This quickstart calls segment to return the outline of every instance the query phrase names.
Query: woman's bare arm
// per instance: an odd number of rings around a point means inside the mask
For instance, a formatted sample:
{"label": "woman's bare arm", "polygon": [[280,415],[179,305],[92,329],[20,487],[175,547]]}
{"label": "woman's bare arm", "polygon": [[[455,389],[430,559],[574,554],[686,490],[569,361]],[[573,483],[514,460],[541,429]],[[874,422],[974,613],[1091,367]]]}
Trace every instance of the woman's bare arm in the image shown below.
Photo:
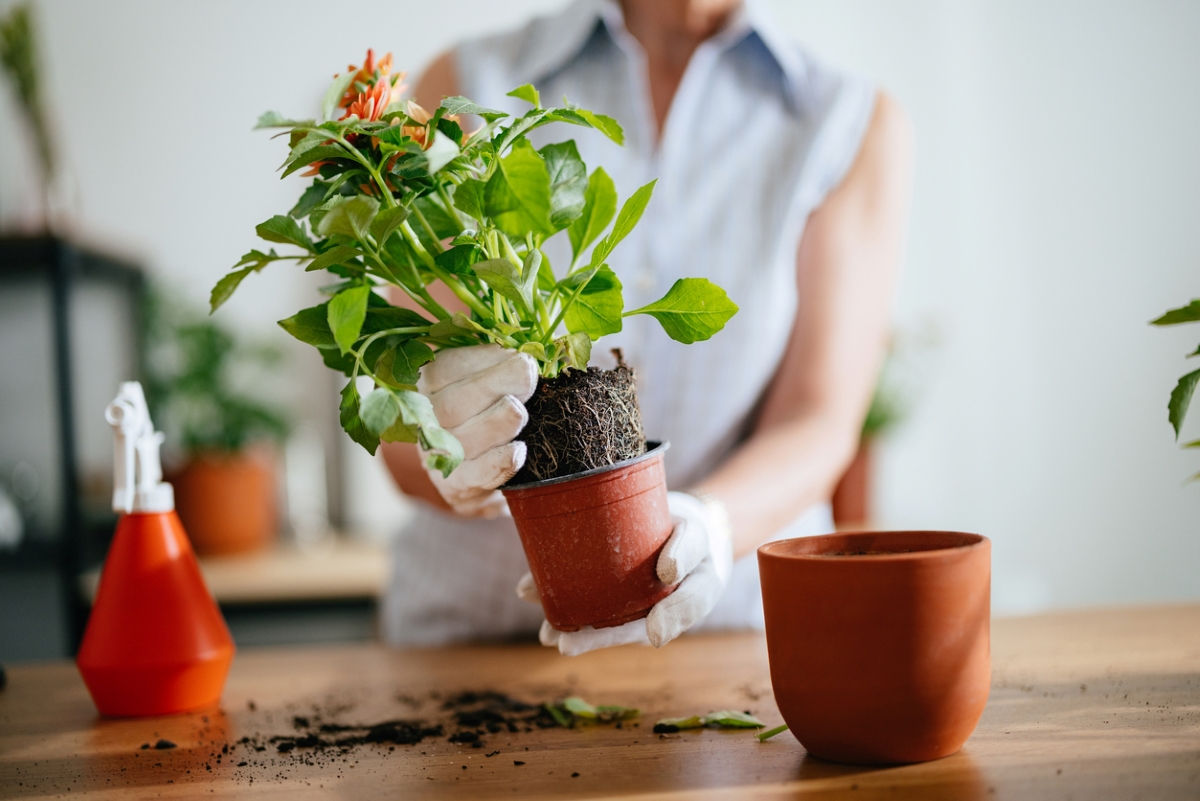
{"label": "woman's bare arm", "polygon": [[[382,443],[380,449],[383,458],[398,486],[407,496],[421,499],[445,511],[451,510],[430,479],[423,465],[421,455],[416,445],[408,443]],[[431,63],[417,83],[414,92],[414,101],[431,110],[436,108],[444,97],[460,94],[453,54],[448,51],[439,56]],[[462,302],[439,281],[429,287],[430,294],[441,304],[451,312],[466,309]],[[410,299],[405,295],[393,297],[392,301],[398,305],[414,307]]]}
{"label": "woman's bare arm", "polygon": [[886,350],[890,306],[907,227],[911,180],[911,133],[906,115],[895,100],[881,92],[858,156],[843,181],[810,216],[797,255],[798,308],[789,346],[766,396],[752,436],[696,488],[720,498],[727,507],[734,532],[735,557],[746,555],[816,502],[826,499],[855,452],[862,424]]}

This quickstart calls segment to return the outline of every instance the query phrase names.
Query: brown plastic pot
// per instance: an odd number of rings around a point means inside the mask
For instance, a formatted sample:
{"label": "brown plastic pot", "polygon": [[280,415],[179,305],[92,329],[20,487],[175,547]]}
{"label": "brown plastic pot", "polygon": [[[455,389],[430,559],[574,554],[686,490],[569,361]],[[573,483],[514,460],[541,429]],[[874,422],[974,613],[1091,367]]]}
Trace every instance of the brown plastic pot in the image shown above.
{"label": "brown plastic pot", "polygon": [[170,477],[175,493],[177,512],[198,555],[225,555],[254,552],[267,548],[275,540],[277,525],[275,476],[268,455],[246,451],[238,453],[204,453],[195,455],[181,470]]}
{"label": "brown plastic pot", "polygon": [[583,627],[606,628],[646,617],[652,606],[675,589],[659,580],[656,570],[658,555],[672,531],[663,460],[668,444],[649,443],[645,454],[616,464],[568,476],[503,488],[549,623],[559,631],[576,631]]}
{"label": "brown plastic pot", "polygon": [[778,707],[793,734],[812,755],[834,761],[861,764],[895,764],[933,760],[958,751],[974,729],[984,709],[990,686],[990,540],[975,534],[929,531],[838,534],[778,541],[759,547],[758,554],[772,684]]}

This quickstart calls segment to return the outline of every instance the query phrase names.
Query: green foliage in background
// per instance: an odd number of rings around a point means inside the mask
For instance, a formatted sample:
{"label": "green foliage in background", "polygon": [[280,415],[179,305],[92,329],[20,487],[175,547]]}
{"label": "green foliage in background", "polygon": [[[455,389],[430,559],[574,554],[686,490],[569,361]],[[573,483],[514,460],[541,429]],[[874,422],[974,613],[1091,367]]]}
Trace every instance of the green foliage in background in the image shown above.
{"label": "green foliage in background", "polygon": [[[1200,380],[1200,369],[1188,373],[1180,378],[1170,396],[1168,404],[1168,420],[1174,429],[1176,440],[1178,440],[1184,420],[1191,403],[1197,384]],[[1150,322],[1154,325],[1165,326],[1196,322],[1200,322],[1200,299],[1194,299],[1188,305],[1170,310],[1158,318]],[[1185,448],[1200,448],[1200,439],[1183,444]],[[1194,351],[1186,355],[1190,358],[1200,354],[1200,346]],[[1194,480],[1200,477],[1199,473],[1192,477]]]}
{"label": "green foliage in background", "polygon": [[[544,107],[536,90],[527,84],[509,93],[531,107],[516,117],[460,97],[447,97],[433,113],[400,99],[400,75],[392,75],[390,54],[377,64],[369,51],[366,64],[337,77],[326,96],[320,120],[291,120],[271,111],[259,118],[259,128],[282,128],[290,147],[281,169],[284,177],[306,168],[315,178],[288,215],[277,215],[257,226],[258,236],[294,251],[251,250],[214,287],[210,303],[214,312],[249,275],[281,260],[333,275],[327,301],[279,322],[291,335],[317,348],[326,364],[350,378],[342,393],[341,422],[348,435],[373,454],[381,441],[418,442],[429,453],[428,464],[448,475],[462,459],[461,444],[439,426],[428,400],[415,390],[419,372],[442,349],[491,342],[532,355],[547,379],[566,369],[586,369],[595,339],[621,330],[624,318],[638,313],[655,317],[670,337],[686,344],[706,339],[721,329],[738,309],[722,289],[702,278],[682,278],[660,299],[640,309],[625,310],[621,282],[608,263],[609,256],[637,225],[652,197],[652,181],[619,204],[614,183],[601,167],[589,172],[572,140],[535,148],[526,136],[534,130],[558,123],[593,129],[621,145],[624,132],[614,119],[574,106]],[[556,234],[568,237],[572,255],[568,264],[552,266],[541,247]],[[467,313],[449,313],[427,290],[440,281],[464,304]],[[396,287],[421,311],[395,307],[376,289]],[[369,377],[374,389],[361,397],[355,379]],[[483,120],[470,131],[467,118]]]}
{"label": "green foliage in background", "polygon": [[0,19],[0,62],[11,84],[35,140],[44,184],[48,184],[56,166],[53,145],[43,103],[38,55],[35,40],[35,27],[29,3],[23,3],[13,6],[6,17]]}
{"label": "green foliage in background", "polygon": [[144,388],[153,419],[189,454],[208,451],[237,452],[256,440],[281,441],[288,433],[287,418],[283,410],[263,402],[236,385],[235,372],[269,385],[264,375],[282,359],[278,349],[240,342],[233,334],[196,309],[166,299],[160,291],[149,291],[144,310]]}

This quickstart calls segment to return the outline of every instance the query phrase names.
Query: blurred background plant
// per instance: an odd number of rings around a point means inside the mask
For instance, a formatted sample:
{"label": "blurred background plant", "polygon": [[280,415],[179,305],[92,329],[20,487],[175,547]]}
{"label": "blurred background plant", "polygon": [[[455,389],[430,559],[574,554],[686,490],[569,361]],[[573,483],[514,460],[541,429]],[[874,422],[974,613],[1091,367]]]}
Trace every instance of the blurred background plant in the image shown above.
{"label": "blurred background plant", "polygon": [[143,357],[144,386],[154,422],[165,432],[173,468],[167,474],[175,489],[177,510],[198,554],[221,555],[262,550],[275,541],[278,525],[278,490],[276,477],[280,449],[290,430],[287,410],[262,395],[282,369],[282,352],[271,346],[240,338],[182,299],[153,286],[148,290],[144,308]]}
{"label": "blurred background plant", "polygon": [[239,452],[255,441],[282,442],[290,430],[284,408],[263,399],[256,388],[269,386],[268,374],[281,368],[282,352],[271,345],[240,339],[200,310],[154,286],[147,294],[144,338],[144,386],[154,421],[168,434],[168,445],[190,456],[202,452]]}
{"label": "blurred background plant", "polygon": [[51,228],[51,198],[58,161],[42,90],[42,76],[40,56],[37,45],[37,29],[30,3],[21,3],[12,7],[7,15],[0,18],[0,63],[10,84],[19,109],[35,145],[40,176],[38,189],[44,228]]}

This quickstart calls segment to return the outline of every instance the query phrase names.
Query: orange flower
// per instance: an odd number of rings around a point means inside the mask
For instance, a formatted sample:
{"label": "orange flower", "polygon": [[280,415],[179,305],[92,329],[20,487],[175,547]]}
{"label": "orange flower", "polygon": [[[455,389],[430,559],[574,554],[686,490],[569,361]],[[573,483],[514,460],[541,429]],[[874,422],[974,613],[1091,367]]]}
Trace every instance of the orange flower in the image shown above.
{"label": "orange flower", "polygon": [[373,50],[369,49],[362,68],[351,65],[347,68],[354,71],[354,76],[339,104],[345,109],[342,119],[356,114],[361,120],[370,121],[379,119],[390,104],[399,100],[407,86],[403,82],[406,76],[405,71],[391,75],[393,60],[391,52],[387,54],[376,64]]}
{"label": "orange flower", "polygon": [[430,113],[417,103],[411,100],[407,102],[406,112],[409,117],[420,125],[406,125],[402,128],[404,134],[414,139],[423,150],[430,144],[426,140],[426,125],[432,117]]}

